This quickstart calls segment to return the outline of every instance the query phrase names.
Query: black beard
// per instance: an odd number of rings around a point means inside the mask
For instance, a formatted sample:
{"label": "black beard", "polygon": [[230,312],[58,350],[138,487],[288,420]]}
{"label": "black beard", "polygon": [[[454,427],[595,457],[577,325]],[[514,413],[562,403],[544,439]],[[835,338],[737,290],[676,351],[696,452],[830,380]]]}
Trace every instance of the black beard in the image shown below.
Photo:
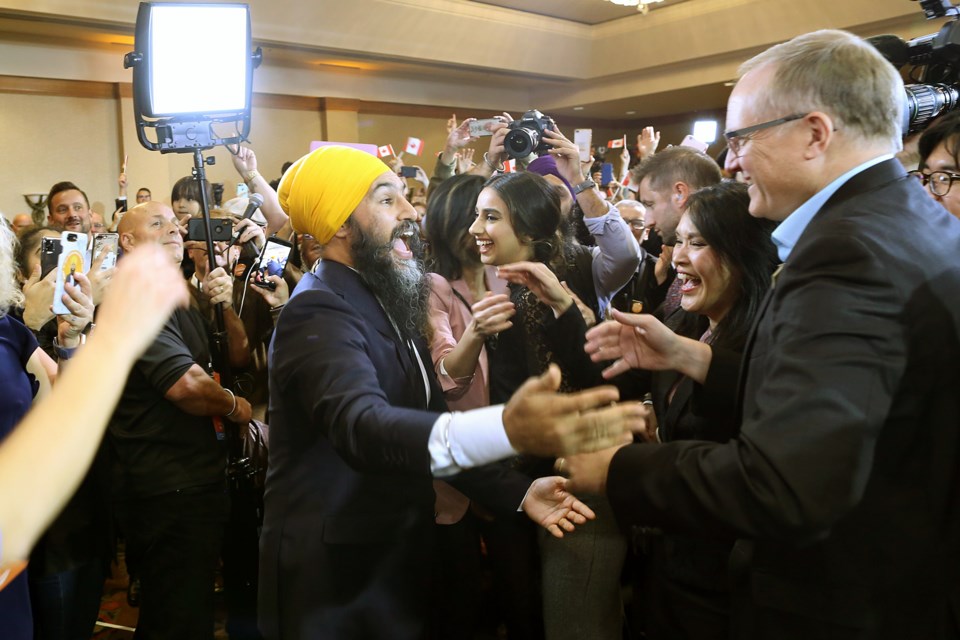
{"label": "black beard", "polygon": [[[424,336],[428,325],[429,281],[425,276],[422,246],[416,224],[412,222],[402,222],[395,230],[388,242],[378,245],[378,240],[357,224],[348,219],[354,231],[351,250],[355,268],[363,281],[371,290],[395,325],[403,339],[408,340]],[[412,260],[400,261],[393,250],[393,242],[406,232],[413,232],[406,239],[414,256]]]}

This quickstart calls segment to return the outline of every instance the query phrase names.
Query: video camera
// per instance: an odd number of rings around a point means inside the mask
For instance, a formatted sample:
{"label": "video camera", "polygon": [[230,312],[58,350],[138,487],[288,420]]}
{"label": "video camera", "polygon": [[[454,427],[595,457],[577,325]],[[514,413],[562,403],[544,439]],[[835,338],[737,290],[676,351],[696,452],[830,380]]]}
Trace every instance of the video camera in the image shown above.
{"label": "video camera", "polygon": [[[960,21],[955,19],[944,24],[938,32],[906,41],[895,35],[883,35],[866,39],[897,69],[910,64],[909,79],[912,84],[906,84],[906,101],[902,128],[904,135],[921,131],[937,116],[960,106]],[[927,19],[936,19],[952,14],[960,17],[960,10],[949,0],[918,0]]]}

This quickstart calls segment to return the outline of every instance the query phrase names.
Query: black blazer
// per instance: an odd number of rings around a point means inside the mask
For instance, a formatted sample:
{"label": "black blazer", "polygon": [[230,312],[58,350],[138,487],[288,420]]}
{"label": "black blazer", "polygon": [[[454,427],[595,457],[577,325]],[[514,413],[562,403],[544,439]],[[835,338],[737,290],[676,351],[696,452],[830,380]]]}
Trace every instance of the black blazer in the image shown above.
{"label": "black blazer", "polygon": [[[430,366],[426,367],[433,396],[427,404],[422,372],[408,346],[401,341],[379,303],[352,269],[325,259],[314,274],[306,274],[280,316],[270,352],[270,459],[265,492],[265,515],[261,543],[260,586],[260,627],[267,638],[421,638],[429,608],[434,498],[427,441],[433,424],[446,407]],[[495,464],[452,477],[451,484],[485,505],[501,512],[515,513],[530,481]],[[421,340],[417,347],[422,361],[429,366],[429,354]]]}
{"label": "black blazer", "polygon": [[740,386],[741,434],[729,443],[687,442],[626,447],[612,459],[607,491],[618,517],[625,523],[651,523],[674,529],[741,538],[733,560],[742,566],[738,584],[739,606],[733,620],[738,638],[956,638],[958,631],[947,601],[960,570],[960,222],[931,200],[894,159],[865,170],[846,183],[816,215],[793,250],[767,301],[746,349]]}

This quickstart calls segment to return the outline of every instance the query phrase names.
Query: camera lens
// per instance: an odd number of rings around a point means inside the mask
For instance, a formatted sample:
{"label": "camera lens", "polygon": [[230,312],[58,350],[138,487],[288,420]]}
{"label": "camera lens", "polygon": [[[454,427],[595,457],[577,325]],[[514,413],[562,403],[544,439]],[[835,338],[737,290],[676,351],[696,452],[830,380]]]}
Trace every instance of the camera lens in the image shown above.
{"label": "camera lens", "polygon": [[72,233],[67,235],[67,240],[72,242],[77,240],[77,235]]}
{"label": "camera lens", "polygon": [[525,157],[530,154],[534,147],[533,141],[531,138],[531,131],[524,129],[515,129],[508,134],[504,141],[508,154],[515,158]]}

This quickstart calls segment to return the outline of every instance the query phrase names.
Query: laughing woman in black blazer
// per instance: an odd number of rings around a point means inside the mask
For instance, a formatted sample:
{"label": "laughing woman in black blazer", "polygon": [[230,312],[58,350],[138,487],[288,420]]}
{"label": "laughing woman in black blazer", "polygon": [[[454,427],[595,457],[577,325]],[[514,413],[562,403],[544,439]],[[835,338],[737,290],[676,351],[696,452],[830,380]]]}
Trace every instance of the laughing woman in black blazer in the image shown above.
{"label": "laughing woman in black blazer", "polygon": [[[665,321],[679,335],[707,342],[714,347],[740,353],[768,286],[778,258],[770,238],[773,222],[754,218],[748,212],[749,199],[745,185],[729,182],[699,190],[690,197],[688,208],[679,224],[673,259],[682,287],[681,307]],[[729,635],[728,621],[729,599],[727,564],[733,540],[678,534],[647,534],[647,564],[641,597],[648,640],[675,638],[724,639]],[[648,424],[647,438],[664,442],[679,440],[709,440],[723,443],[736,434],[737,421],[732,404],[724,408],[712,404],[708,415],[706,403],[698,403],[695,381],[675,371],[654,372],[652,383],[653,413]]]}

